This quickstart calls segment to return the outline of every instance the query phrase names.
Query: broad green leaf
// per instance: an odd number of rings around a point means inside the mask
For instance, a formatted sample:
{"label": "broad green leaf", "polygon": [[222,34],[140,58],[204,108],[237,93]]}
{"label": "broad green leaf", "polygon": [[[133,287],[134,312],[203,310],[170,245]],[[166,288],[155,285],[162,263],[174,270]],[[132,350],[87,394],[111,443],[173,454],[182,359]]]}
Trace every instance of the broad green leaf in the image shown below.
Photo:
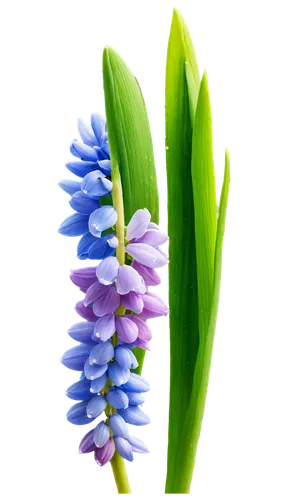
{"label": "broad green leaf", "polygon": [[[136,210],[142,208],[146,208],[150,211],[153,221],[158,223],[159,215],[159,202],[152,141],[146,108],[139,84],[127,65],[117,52],[110,47],[106,47],[103,54],[103,71],[105,102],[109,144],[113,176],[119,171],[121,179],[123,194],[125,224],[127,224]],[[141,372],[145,351],[141,349],[136,349],[136,354],[139,364],[137,372]]]}

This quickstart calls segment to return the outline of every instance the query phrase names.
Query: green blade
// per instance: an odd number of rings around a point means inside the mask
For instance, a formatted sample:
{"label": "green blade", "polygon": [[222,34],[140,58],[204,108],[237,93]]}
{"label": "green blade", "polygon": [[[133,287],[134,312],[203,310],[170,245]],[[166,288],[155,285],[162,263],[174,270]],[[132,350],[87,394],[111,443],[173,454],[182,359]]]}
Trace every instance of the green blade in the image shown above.
{"label": "green blade", "polygon": [[180,453],[180,430],[183,424],[190,398],[194,371],[199,339],[198,320],[197,287],[197,277],[195,251],[194,209],[193,202],[191,168],[193,122],[190,116],[189,107],[188,87],[186,77],[186,61],[193,85],[192,92],[192,103],[196,103],[198,94],[200,79],[195,55],[191,39],[183,19],[179,12],[175,8],[173,16],[168,48],[166,75],[166,150],[168,193],[168,225],[170,261],[169,269],[170,337],[171,358],[170,373],[171,380],[170,395],[168,465],[167,488],[172,486],[172,479],[176,471],[176,460]]}
{"label": "green blade", "polygon": [[209,322],[213,293],[214,267],[214,260],[217,224],[217,209],[215,179],[213,160],[212,129],[212,121],[210,99],[208,87],[207,77],[205,72],[202,79],[197,103],[193,133],[192,156],[192,181],[194,197],[195,224],[196,258],[198,286],[199,323],[200,339],[203,343],[207,333]]}

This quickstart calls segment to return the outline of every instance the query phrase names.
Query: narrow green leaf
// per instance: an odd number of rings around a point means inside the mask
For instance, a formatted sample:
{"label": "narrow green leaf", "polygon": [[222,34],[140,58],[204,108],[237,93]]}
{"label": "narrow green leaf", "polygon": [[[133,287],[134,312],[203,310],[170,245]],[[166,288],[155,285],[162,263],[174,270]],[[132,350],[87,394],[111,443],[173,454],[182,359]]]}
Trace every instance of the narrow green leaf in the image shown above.
{"label": "narrow green leaf", "polygon": [[[176,464],[180,454],[180,434],[184,421],[190,398],[199,340],[197,281],[193,194],[191,168],[193,119],[190,115],[189,106],[189,91],[192,95],[192,101],[194,108],[197,101],[200,81],[198,67],[191,39],[184,21],[179,12],[175,8],[173,16],[168,48],[166,75],[166,150],[168,193],[168,225],[170,261],[169,269],[170,337],[171,358],[170,373],[171,380],[170,393],[168,464],[167,489],[172,489],[173,478],[176,473]],[[191,82],[189,87],[186,77],[186,62],[188,71]]]}
{"label": "narrow green leaf", "polygon": [[193,133],[192,156],[192,181],[194,197],[195,225],[196,256],[198,287],[199,323],[200,339],[203,343],[208,329],[213,293],[214,265],[214,259],[217,224],[217,210],[215,178],[213,159],[212,128],[212,121],[210,99],[208,87],[207,77],[205,72],[202,79],[197,103]]}

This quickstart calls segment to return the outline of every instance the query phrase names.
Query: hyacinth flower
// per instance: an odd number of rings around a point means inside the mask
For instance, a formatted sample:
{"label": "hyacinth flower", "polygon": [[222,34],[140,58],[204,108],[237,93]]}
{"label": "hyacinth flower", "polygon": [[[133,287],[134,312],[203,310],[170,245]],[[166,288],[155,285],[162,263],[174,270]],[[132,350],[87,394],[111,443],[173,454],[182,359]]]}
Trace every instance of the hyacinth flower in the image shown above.
{"label": "hyacinth flower", "polygon": [[[105,99],[108,128],[102,115],[92,113],[90,124],[81,119],[77,122],[81,140],[72,141],[70,152],[77,160],[66,163],[66,167],[77,179],[60,181],[59,185],[70,196],[69,205],[74,212],[65,219],[58,230],[63,236],[80,237],[77,247],[77,258],[95,260],[97,264],[71,271],[70,278],[81,294],[75,308],[82,319],[68,329],[69,336],[78,343],[63,354],[61,361],[65,367],[80,372],[79,378],[67,389],[66,394],[74,402],[67,414],[67,420],[76,425],[85,425],[100,419],[83,437],[79,447],[79,453],[93,453],[96,463],[102,466],[111,463],[119,493],[129,493],[130,489],[123,460],[133,461],[134,453],[148,453],[148,447],[130,431],[129,426],[141,426],[150,423],[148,415],[140,408],[150,387],[141,373],[145,351],[150,349],[152,334],[147,319],[168,315],[168,307],[151,288],[161,283],[157,269],[168,263],[168,257],[162,247],[168,240],[167,235],[160,231],[158,224],[158,195],[151,137],[144,101],[136,80],[124,62],[113,49],[108,48],[104,50],[103,65]],[[124,107],[120,116],[114,112],[117,97],[133,104]],[[127,135],[132,141],[132,148],[125,143]],[[117,72],[113,71],[111,60],[117,64]],[[126,80],[122,87],[122,74]]]}
{"label": "hyacinth flower", "polygon": [[166,229],[170,238],[168,253],[170,261],[167,271],[168,304],[170,308],[167,331],[169,364],[168,371],[168,396],[166,462],[163,492],[164,496],[188,496],[192,490],[210,389],[223,280],[224,246],[231,193],[231,155],[228,147],[223,150],[223,173],[219,189],[215,161],[214,114],[210,82],[207,70],[200,67],[197,49],[187,20],[175,5],[171,10],[166,44],[163,70],[164,112],[163,130],[166,197]]}
{"label": "hyacinth flower", "polygon": [[[149,316],[153,317],[166,315],[169,307],[153,292],[148,291],[148,287],[160,284],[160,279],[155,269],[167,264],[168,260],[161,247],[169,239],[151,219],[151,215],[147,208],[137,210],[125,229],[123,220],[119,220],[115,207],[103,206],[90,213],[88,225],[92,231],[96,221],[97,231],[107,229],[116,222],[113,237],[116,256],[107,256],[100,261],[97,266],[79,269],[71,272],[71,280],[85,295],[78,312],[86,321],[77,323],[68,330],[69,335],[80,344],[68,350],[60,359],[67,368],[82,372],[79,380],[68,388],[66,394],[69,398],[80,402],[75,403],[67,413],[68,421],[79,426],[90,423],[105,412],[105,418],[84,436],[79,448],[81,453],[94,452],[96,462],[102,466],[111,460],[116,450],[120,456],[129,461],[133,461],[133,452],[145,453],[149,450],[146,445],[136,437],[130,436],[127,424],[138,426],[149,424],[150,420],[140,407],[145,401],[144,393],[150,389],[148,382],[138,374],[131,372],[138,367],[138,362],[133,350],[135,346],[145,350],[149,348],[152,333],[146,322]],[[88,175],[88,193],[95,193],[100,204],[97,188],[93,188],[92,183],[97,184],[98,175],[92,177],[92,171],[84,178],[82,186],[86,187],[86,179]],[[118,187],[115,181],[112,192]],[[59,232],[70,235],[62,230],[62,224]]]}

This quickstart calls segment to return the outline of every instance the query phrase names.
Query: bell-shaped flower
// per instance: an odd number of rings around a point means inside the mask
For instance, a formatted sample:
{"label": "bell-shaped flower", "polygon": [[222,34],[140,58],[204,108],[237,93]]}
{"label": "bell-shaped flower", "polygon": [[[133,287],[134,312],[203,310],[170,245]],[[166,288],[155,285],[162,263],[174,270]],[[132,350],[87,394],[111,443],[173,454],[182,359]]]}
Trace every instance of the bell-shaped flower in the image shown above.
{"label": "bell-shaped flower", "polygon": [[125,439],[121,437],[115,437],[114,440],[115,443],[115,447],[118,453],[125,459],[131,462],[134,460],[132,448],[130,443]]}
{"label": "bell-shaped flower", "polygon": [[104,447],[96,449],[94,453],[95,460],[98,465],[103,466],[109,462],[112,458],[115,452],[115,446],[114,441],[111,437],[107,442]]}
{"label": "bell-shaped flower", "polygon": [[130,377],[127,383],[124,384],[122,388],[125,391],[136,392],[140,393],[142,392],[146,392],[150,390],[150,386],[146,379],[139,375],[135,373],[131,373]]}
{"label": "bell-shaped flower", "polygon": [[106,406],[106,401],[104,397],[100,395],[96,395],[90,399],[87,405],[86,410],[87,416],[90,420],[91,417],[92,419],[96,418],[105,410]]}
{"label": "bell-shaped flower", "polygon": [[123,409],[128,407],[128,405],[129,401],[127,396],[124,391],[117,387],[112,387],[107,394],[106,397],[107,402],[113,407],[117,409]]}
{"label": "bell-shaped flower", "polygon": [[115,209],[113,206],[105,205],[99,208],[92,213],[89,218],[88,227],[90,233],[97,237],[101,232],[110,228],[116,223],[117,219],[117,214]]}
{"label": "bell-shaped flower", "polygon": [[82,371],[84,367],[85,363],[89,356],[92,348],[93,347],[89,345],[81,344],[71,348],[64,353],[60,360],[63,365],[68,368],[74,370],[78,371]]}
{"label": "bell-shaped flower", "polygon": [[84,425],[90,423],[95,417],[91,419],[87,415],[87,407],[89,403],[90,400],[86,400],[88,401],[83,401],[72,406],[67,413],[66,417],[69,422],[75,425]]}
{"label": "bell-shaped flower", "polygon": [[79,446],[79,452],[80,454],[84,454],[88,453],[93,452],[96,450],[96,447],[93,440],[93,435],[94,429],[92,429],[84,436]]}
{"label": "bell-shaped flower", "polygon": [[132,448],[132,451],[138,453],[149,453],[149,450],[145,443],[143,441],[136,437],[128,435],[127,440],[130,444]]}
{"label": "bell-shaped flower", "polygon": [[71,237],[80,236],[88,232],[89,226],[89,216],[84,214],[75,213],[67,217],[61,224],[58,230],[60,234]]}
{"label": "bell-shaped flower", "polygon": [[69,180],[63,180],[58,183],[58,184],[60,188],[68,194],[72,196],[75,193],[81,189],[81,184],[79,181]]}
{"label": "bell-shaped flower", "polygon": [[84,400],[90,399],[91,397],[90,386],[91,388],[91,383],[92,382],[88,381],[85,377],[77,382],[68,387],[68,388],[65,395],[71,399],[79,401]]}
{"label": "bell-shaped flower", "polygon": [[120,437],[127,438],[129,434],[128,427],[124,419],[117,413],[112,415],[111,415],[109,419],[110,426],[115,437]]}
{"label": "bell-shaped flower", "polygon": [[119,415],[128,423],[132,425],[140,426],[149,424],[151,420],[150,419],[148,415],[144,412],[137,406],[130,406],[127,408],[122,410],[118,410]]}
{"label": "bell-shaped flower", "polygon": [[106,444],[110,437],[110,434],[108,426],[106,425],[104,421],[101,421],[96,427],[93,432],[93,441],[95,445],[97,448],[101,448],[106,445]]}
{"label": "bell-shaped flower", "polygon": [[94,211],[100,207],[100,204],[98,200],[93,198],[87,194],[81,191],[78,191],[73,194],[71,199],[69,203],[72,209],[82,214],[89,215]]}
{"label": "bell-shaped flower", "polygon": [[111,192],[112,188],[112,182],[108,179],[107,179],[105,174],[100,170],[96,170],[89,173],[83,178],[81,185],[81,189],[83,193],[92,197],[99,198],[102,196],[107,196]]}

